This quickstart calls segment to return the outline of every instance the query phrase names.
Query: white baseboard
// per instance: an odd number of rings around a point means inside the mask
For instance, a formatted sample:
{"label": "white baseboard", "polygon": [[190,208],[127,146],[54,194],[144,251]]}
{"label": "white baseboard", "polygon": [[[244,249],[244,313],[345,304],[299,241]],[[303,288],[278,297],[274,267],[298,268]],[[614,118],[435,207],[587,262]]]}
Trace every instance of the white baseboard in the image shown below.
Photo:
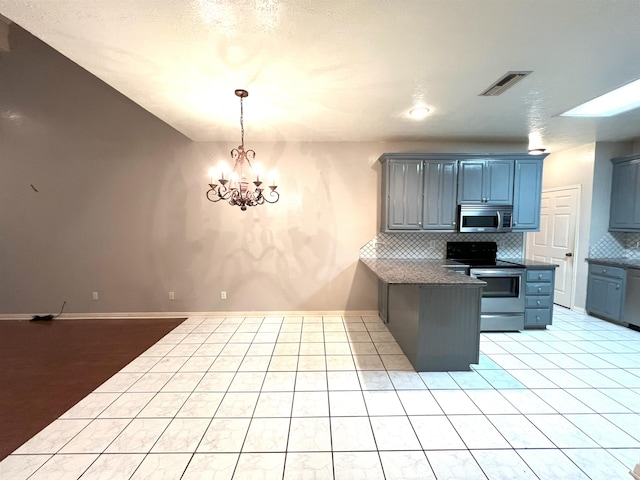
{"label": "white baseboard", "polygon": [[[214,312],[115,312],[93,313],[64,313],[55,320],[76,319],[135,319],[168,318],[209,317],[218,316],[229,317],[236,317],[240,316],[245,317],[267,317],[332,316],[377,316],[378,312],[374,310],[359,310],[351,311],[337,310],[335,311],[240,311],[226,312],[222,311]],[[5,320],[30,320],[34,314],[0,314],[0,321]]]}

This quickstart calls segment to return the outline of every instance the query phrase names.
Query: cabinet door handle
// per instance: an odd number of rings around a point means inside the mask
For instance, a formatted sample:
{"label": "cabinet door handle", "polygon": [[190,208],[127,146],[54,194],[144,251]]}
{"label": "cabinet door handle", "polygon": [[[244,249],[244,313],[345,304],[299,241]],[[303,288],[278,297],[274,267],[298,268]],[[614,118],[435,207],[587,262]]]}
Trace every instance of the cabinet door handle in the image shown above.
{"label": "cabinet door handle", "polygon": [[608,271],[605,269],[602,270],[604,274],[605,273]]}
{"label": "cabinet door handle", "polygon": [[620,285],[616,285],[616,290],[619,290],[620,289]]}
{"label": "cabinet door handle", "polygon": [[541,305],[541,301],[539,300],[536,301],[537,305]]}
{"label": "cabinet door handle", "polygon": [[539,274],[538,276],[538,280],[539,278],[540,280],[543,278],[542,274]]}
{"label": "cabinet door handle", "polygon": [[540,293],[542,290],[542,288],[540,287],[537,288],[538,293]]}
{"label": "cabinet door handle", "polygon": [[574,255],[570,252],[569,252],[564,255],[567,257],[571,257]]}

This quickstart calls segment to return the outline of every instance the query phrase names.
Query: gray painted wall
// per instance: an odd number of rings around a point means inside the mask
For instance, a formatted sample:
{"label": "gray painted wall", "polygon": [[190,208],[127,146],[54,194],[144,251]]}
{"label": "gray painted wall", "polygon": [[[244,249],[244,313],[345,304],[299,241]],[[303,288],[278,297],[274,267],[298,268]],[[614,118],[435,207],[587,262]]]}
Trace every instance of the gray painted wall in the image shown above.
{"label": "gray painted wall", "polygon": [[[252,144],[248,125],[246,141],[266,167],[280,170],[281,202],[243,212],[224,204],[212,204],[205,199],[208,168],[227,158],[229,150],[238,145],[226,142],[194,143],[17,26],[11,25],[11,51],[0,54],[0,314],[27,314],[56,311],[65,299],[68,313],[263,311],[337,311],[376,310],[377,288],[376,278],[359,263],[359,249],[377,233],[380,173],[378,158],[384,152],[413,151],[450,152],[523,152],[527,144],[429,142],[425,143],[279,143]],[[220,300],[220,290],[228,291],[228,300]],[[99,301],[91,300],[93,291],[99,292]],[[168,291],[175,292],[175,301],[168,300]]]}

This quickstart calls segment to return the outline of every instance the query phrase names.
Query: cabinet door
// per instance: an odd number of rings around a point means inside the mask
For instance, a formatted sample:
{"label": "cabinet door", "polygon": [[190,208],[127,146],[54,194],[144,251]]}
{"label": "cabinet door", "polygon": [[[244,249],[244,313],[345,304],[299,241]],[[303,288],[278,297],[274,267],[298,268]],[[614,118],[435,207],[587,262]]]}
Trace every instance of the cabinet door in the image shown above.
{"label": "cabinet door", "polygon": [[457,163],[455,160],[431,161],[427,160],[424,164],[424,201],[423,222],[422,226],[423,230],[455,231],[456,227],[456,214],[457,210],[456,199]]}
{"label": "cabinet door", "polygon": [[486,170],[485,177],[485,203],[496,205],[512,205],[513,201],[514,161],[510,160],[491,160],[486,162],[485,166]]}
{"label": "cabinet door", "polygon": [[513,231],[539,231],[540,227],[540,217],[542,174],[542,170],[543,164],[541,160],[516,160],[515,165],[514,194],[513,203]]}
{"label": "cabinet door", "polygon": [[423,192],[422,165],[422,160],[402,160],[391,159],[388,164],[388,186],[387,193],[388,222],[387,229],[392,230],[416,230],[421,229]]}
{"label": "cabinet door", "polygon": [[457,194],[458,203],[475,204],[483,204],[485,196],[485,160],[480,160],[476,161],[470,160],[460,161],[459,169],[458,188],[458,196]]}
{"label": "cabinet door", "polygon": [[628,161],[630,162],[615,163],[613,167],[611,200],[610,213],[610,230],[634,231],[640,228],[640,160]]}
{"label": "cabinet door", "polygon": [[624,316],[622,320],[630,324],[640,327],[640,270],[636,269],[629,269],[627,272],[625,294],[625,301]]}
{"label": "cabinet door", "polygon": [[596,275],[589,275],[586,307],[588,312],[592,312],[601,316],[612,320],[619,321],[621,316],[623,297],[623,288],[622,281]]}

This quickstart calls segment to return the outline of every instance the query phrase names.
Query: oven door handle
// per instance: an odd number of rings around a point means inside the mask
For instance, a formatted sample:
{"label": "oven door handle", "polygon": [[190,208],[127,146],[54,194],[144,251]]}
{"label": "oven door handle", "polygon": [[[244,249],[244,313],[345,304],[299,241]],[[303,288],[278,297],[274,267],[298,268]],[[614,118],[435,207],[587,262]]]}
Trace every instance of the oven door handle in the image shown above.
{"label": "oven door handle", "polygon": [[491,269],[487,270],[483,269],[470,269],[470,276],[474,277],[478,276],[489,277],[519,277],[523,275],[525,271],[521,269],[507,269],[498,271],[495,269]]}

